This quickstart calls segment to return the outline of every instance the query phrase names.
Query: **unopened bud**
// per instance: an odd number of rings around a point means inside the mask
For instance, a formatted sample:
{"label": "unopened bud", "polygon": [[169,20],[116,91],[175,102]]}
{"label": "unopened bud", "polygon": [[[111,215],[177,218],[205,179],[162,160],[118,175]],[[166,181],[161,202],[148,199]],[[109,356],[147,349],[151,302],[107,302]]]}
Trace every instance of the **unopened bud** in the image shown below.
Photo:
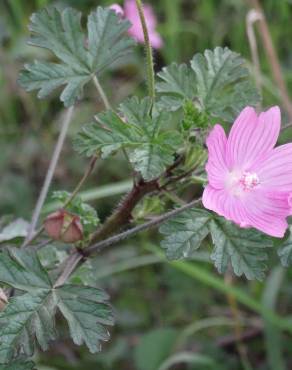
{"label": "unopened bud", "polygon": [[112,4],[110,7],[111,10],[115,11],[116,14],[122,17],[124,15],[124,11],[122,7],[120,5],[116,4]]}
{"label": "unopened bud", "polygon": [[62,209],[49,215],[44,222],[44,226],[47,233],[52,239],[64,242],[65,243],[73,243],[79,241],[83,239],[83,228],[79,217],[65,210]]}
{"label": "unopened bud", "polygon": [[4,290],[0,288],[0,312],[4,310],[8,302],[8,299],[4,291],[2,291]]}

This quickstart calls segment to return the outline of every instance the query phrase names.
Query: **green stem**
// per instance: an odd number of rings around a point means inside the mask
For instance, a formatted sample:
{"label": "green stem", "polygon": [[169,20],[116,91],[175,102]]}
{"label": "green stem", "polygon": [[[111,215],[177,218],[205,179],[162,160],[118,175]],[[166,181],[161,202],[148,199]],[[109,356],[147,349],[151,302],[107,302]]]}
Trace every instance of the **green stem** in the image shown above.
{"label": "green stem", "polygon": [[28,232],[28,234],[22,246],[23,247],[28,246],[35,237],[35,229],[37,225],[41,212],[43,206],[47,196],[50,186],[52,182],[55,171],[64,143],[72,118],[74,110],[74,106],[72,106],[67,109],[62,124],[60,133],[53,153],[46,176],[38,199],[34,210],[30,226]]}
{"label": "green stem", "polygon": [[162,193],[170,200],[174,203],[179,205],[183,205],[187,203],[183,200],[184,199],[179,198],[176,194],[170,191],[166,190],[162,190]]}
{"label": "green stem", "polygon": [[96,162],[98,158],[95,156],[93,156],[90,161],[89,165],[86,171],[83,176],[79,182],[71,195],[65,203],[64,202],[63,208],[67,208],[68,206],[76,196],[79,192],[83,185],[87,179],[91,174],[94,168]]}
{"label": "green stem", "polygon": [[146,56],[147,72],[147,76],[149,95],[151,99],[153,105],[155,98],[155,78],[153,56],[152,49],[150,41],[145,17],[143,7],[142,1],[140,0],[136,0],[136,4],[140,18],[142,28],[144,36],[145,46]]}
{"label": "green stem", "polygon": [[99,81],[95,74],[93,77],[93,81],[96,88],[101,98],[106,109],[111,109],[111,106],[107,97]]}

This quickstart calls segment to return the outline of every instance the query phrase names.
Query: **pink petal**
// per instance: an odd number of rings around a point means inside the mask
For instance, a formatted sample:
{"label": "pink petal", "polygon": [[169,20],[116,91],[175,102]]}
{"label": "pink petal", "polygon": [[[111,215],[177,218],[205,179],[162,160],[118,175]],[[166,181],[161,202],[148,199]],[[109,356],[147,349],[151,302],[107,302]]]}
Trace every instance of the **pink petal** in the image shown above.
{"label": "pink petal", "polygon": [[155,29],[156,25],[157,25],[157,21],[156,16],[151,5],[147,4],[144,4],[144,13],[148,29]]}
{"label": "pink petal", "polygon": [[224,189],[215,189],[211,186],[207,185],[204,190],[202,200],[204,207],[215,212],[220,215],[225,217],[225,218],[234,222],[246,228],[248,220],[245,208],[240,199],[232,195]]}
{"label": "pink petal", "polygon": [[204,207],[213,211],[229,220],[234,222],[243,228],[249,227],[253,227],[269,235],[276,237],[283,237],[288,226],[286,219],[290,212],[290,206],[289,208],[287,193],[275,192],[274,193],[266,192],[260,190],[248,193],[242,198],[234,196],[223,189],[221,190],[215,189],[208,185],[204,191],[202,200]]}
{"label": "pink petal", "polygon": [[288,195],[284,192],[272,192],[264,191],[261,189],[252,192],[246,197],[245,206],[249,224],[255,228],[269,235],[276,237],[283,237],[288,226],[286,219],[290,212],[290,208],[288,202]]}
{"label": "pink petal", "polygon": [[155,49],[159,49],[163,47],[163,43],[164,44],[162,39],[158,32],[150,32],[149,35],[150,42],[151,46]]}
{"label": "pink petal", "polygon": [[124,11],[122,7],[121,6],[117,4],[114,4],[109,7],[109,8],[114,11],[119,15],[122,16],[124,15]]}
{"label": "pink petal", "polygon": [[224,180],[228,170],[226,165],[225,156],[227,139],[224,130],[221,125],[216,124],[207,138],[206,142],[208,149],[208,161],[206,165],[206,169],[208,176],[208,180],[211,186],[217,189],[221,189],[224,185]]}
{"label": "pink petal", "polygon": [[[140,43],[144,43],[144,36],[138,11],[136,5],[135,0],[125,0],[124,7],[124,13],[126,18],[132,23],[132,27],[129,29],[129,33],[136,41]],[[150,42],[153,48],[160,49],[163,45],[163,41],[159,34],[155,29],[157,21],[156,22],[156,17],[153,10],[151,6],[146,4],[144,7],[144,11],[146,23],[149,35]]]}
{"label": "pink petal", "polygon": [[228,138],[226,156],[228,165],[232,169],[248,170],[254,163],[260,160],[263,156],[268,155],[275,145],[279,134],[281,117],[279,108],[276,106],[271,108],[267,111],[262,113],[258,117],[253,107],[246,107],[240,114],[233,125]]}
{"label": "pink petal", "polygon": [[276,148],[268,155],[266,159],[258,162],[254,167],[254,171],[257,172],[262,187],[266,189],[273,190],[292,192],[292,143],[280,146]]}

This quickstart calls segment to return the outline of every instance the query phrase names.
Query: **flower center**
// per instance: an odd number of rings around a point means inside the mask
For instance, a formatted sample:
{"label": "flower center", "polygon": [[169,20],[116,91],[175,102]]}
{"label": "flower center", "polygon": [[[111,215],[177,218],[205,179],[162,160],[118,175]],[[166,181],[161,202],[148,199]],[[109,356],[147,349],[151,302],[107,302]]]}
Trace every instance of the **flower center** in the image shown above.
{"label": "flower center", "polygon": [[239,181],[239,183],[243,189],[245,191],[249,191],[253,189],[258,185],[260,184],[259,179],[256,173],[244,172],[241,177]]}
{"label": "flower center", "polygon": [[251,191],[259,185],[260,183],[259,179],[256,173],[244,171],[245,172],[238,171],[234,171],[230,172],[227,178],[225,184],[227,189],[235,196],[240,197],[244,195],[244,193],[250,192]]}

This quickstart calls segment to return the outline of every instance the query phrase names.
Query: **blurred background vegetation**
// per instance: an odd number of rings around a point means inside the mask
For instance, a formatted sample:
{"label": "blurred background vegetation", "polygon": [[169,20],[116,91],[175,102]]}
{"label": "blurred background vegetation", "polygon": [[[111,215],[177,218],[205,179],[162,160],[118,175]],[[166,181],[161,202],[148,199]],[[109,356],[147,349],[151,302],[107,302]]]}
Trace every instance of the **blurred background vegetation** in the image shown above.
{"label": "blurred background vegetation", "polygon": [[[265,283],[251,282],[241,279],[234,280],[234,289],[243,294],[238,305],[230,293],[228,283],[216,273],[204,254],[196,255],[194,263],[187,265],[165,263],[157,248],[157,234],[153,231],[150,236],[144,234],[118,248],[106,252],[80,271],[75,278],[104,287],[110,294],[116,313],[117,323],[112,332],[112,339],[99,355],[90,355],[86,349],[74,347],[68,339],[65,327],[63,337],[53,344],[50,352],[36,356],[40,370],[59,369],[163,370],[168,369],[269,369],[273,370],[292,369],[292,338],[277,327],[277,318],[292,312],[292,272],[276,266],[272,269]],[[27,26],[31,13],[46,5],[73,6],[86,14],[98,5],[110,5],[112,1],[92,0],[52,1],[48,0],[0,0],[0,11],[0,212],[2,216],[14,215],[29,219],[47,168],[58,131],[58,124],[65,111],[56,97],[42,101],[20,89],[16,82],[19,69],[26,62],[40,56],[48,57],[47,51],[27,46],[28,31]],[[180,62],[188,61],[194,54],[216,46],[227,46],[250,60],[250,50],[246,34],[246,15],[249,9],[249,2],[242,0],[150,0],[159,19],[159,30],[165,42],[164,48],[155,53],[157,71],[173,61]],[[83,194],[97,209],[101,219],[107,216],[111,209],[130,186],[130,170],[122,157],[117,156],[98,165]],[[84,171],[86,160],[77,156],[72,150],[71,139],[83,124],[89,121],[93,114],[103,109],[93,87],[87,89],[85,99],[78,105],[73,124],[56,173],[52,190],[63,189],[72,190]],[[289,91],[292,97],[292,0],[266,0],[262,2]],[[136,53],[123,65],[116,66],[103,78],[103,84],[112,102],[117,103],[132,94],[145,95],[145,72],[143,66],[143,48],[137,47]],[[281,103],[262,44],[258,38],[260,61],[263,77],[263,106]],[[265,321],[265,307],[278,311],[274,325]],[[292,140],[292,133],[288,128],[281,140]],[[238,334],[243,337],[240,344],[237,340]],[[237,322],[237,329],[233,327],[235,318]],[[284,113],[283,121],[289,122]]]}

